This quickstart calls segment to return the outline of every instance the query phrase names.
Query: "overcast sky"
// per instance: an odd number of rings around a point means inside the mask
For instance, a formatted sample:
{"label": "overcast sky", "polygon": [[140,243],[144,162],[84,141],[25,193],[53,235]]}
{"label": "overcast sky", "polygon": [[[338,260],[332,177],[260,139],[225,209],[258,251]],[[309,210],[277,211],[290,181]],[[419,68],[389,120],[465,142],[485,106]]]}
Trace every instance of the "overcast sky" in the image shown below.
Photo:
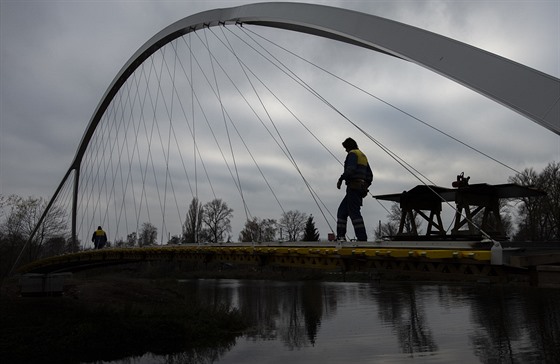
{"label": "overcast sky", "polygon": [[[91,116],[106,89],[119,70],[141,45],[166,26],[182,18],[204,10],[241,5],[258,1],[112,1],[42,1],[1,0],[0,17],[0,194],[50,198],[68,168]],[[315,58],[356,84],[373,76],[376,95],[423,120],[442,129],[518,171],[531,167],[540,172],[549,162],[560,161],[560,137],[516,113],[419,66],[390,57],[377,55],[370,59],[366,51],[344,46],[342,55],[327,41],[317,40]],[[556,77],[560,77],[560,1],[306,1],[360,11],[405,23],[447,36],[505,57]],[[505,183],[514,172],[410,121],[397,127],[394,121],[406,118],[388,107],[368,116],[379,121],[369,130],[438,185],[449,187],[457,174],[463,171],[472,177],[471,182]],[[346,136],[353,136],[372,162],[376,178],[372,193],[377,194],[396,193],[413,187],[419,182],[386,156],[363,136],[349,133],[325,137],[337,148]],[[333,162],[332,171],[324,176],[326,199],[334,213],[343,193],[334,188],[341,168]],[[373,199],[367,199],[364,208],[370,233],[376,221],[385,219],[386,212]],[[344,150],[336,149],[340,159],[344,159]],[[308,36],[300,38],[308,46]],[[237,237],[239,229],[234,228],[233,236]],[[344,94],[339,96],[341,102],[346,102]],[[325,228],[321,225],[321,234],[325,237]]]}

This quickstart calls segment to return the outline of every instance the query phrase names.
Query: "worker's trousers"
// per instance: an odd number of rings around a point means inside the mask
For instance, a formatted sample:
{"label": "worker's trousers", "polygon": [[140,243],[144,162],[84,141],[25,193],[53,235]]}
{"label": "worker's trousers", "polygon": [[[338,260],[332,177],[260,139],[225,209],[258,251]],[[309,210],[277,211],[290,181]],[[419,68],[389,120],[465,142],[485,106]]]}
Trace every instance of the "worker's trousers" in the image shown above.
{"label": "worker's trousers", "polygon": [[347,188],[346,194],[344,198],[341,202],[337,212],[337,238],[340,239],[345,238],[347,229],[347,220],[349,216],[353,225],[356,237],[358,241],[367,241],[367,234],[363,219],[360,211],[362,204],[362,191],[354,189]]}

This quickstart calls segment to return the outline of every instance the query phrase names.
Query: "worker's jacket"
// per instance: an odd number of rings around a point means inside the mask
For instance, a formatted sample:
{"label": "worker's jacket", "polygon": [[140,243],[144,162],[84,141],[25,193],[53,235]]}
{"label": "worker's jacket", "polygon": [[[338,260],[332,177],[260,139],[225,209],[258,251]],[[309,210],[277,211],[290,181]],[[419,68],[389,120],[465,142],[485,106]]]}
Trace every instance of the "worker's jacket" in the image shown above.
{"label": "worker's jacket", "polygon": [[373,174],[365,154],[358,149],[355,149],[348,152],[344,164],[344,172],[339,179],[345,180],[348,187],[358,189],[367,188],[371,183],[373,178]]}
{"label": "worker's jacket", "polygon": [[93,233],[92,240],[94,242],[99,242],[104,243],[107,241],[107,237],[105,231],[98,229]]}

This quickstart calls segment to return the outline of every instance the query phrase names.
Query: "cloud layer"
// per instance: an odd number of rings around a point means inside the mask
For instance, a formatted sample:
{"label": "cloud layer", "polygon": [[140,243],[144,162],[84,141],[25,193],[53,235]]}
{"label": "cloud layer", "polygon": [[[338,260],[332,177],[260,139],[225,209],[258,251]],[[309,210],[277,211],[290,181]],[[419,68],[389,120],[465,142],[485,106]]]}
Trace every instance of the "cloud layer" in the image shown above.
{"label": "cloud layer", "polygon": [[[50,197],[70,164],[91,115],[114,76],[141,45],[166,26],[182,18],[204,10],[241,5],[248,2],[206,1],[25,2],[10,1],[1,3],[0,36],[0,103],[0,194]],[[309,36],[274,30],[262,30],[281,44],[341,76],[394,106],[484,152],[517,171],[532,167],[539,171],[550,162],[560,160],[560,140],[558,136],[476,93],[416,65],[363,49]],[[560,5],[558,1],[473,2],[425,1],[327,1],[314,3],[343,7],[384,17],[435,32],[492,52],[556,77],[560,76]],[[472,176],[471,182],[505,183],[513,171],[455,142],[384,103],[377,102],[341,83],[332,88],[321,75],[308,74],[327,99],[336,100],[340,110],[436,184],[446,186],[462,171]],[[418,181],[351,126],[339,125],[334,134],[326,125],[336,117],[331,112],[315,109],[315,101],[294,99],[290,104],[303,119],[320,121],[314,127],[318,137],[342,160],[345,155],[339,143],[348,136],[354,136],[372,163],[376,177],[373,194],[395,193],[412,188]],[[342,168],[332,159],[327,166],[315,160],[327,160],[299,127],[297,134],[291,134],[290,145],[298,155],[309,155],[300,160],[307,173],[316,177],[316,185],[333,212],[343,194],[334,187]],[[267,171],[267,177],[284,187],[297,177],[272,145],[260,148],[260,160],[274,161],[274,170]],[[317,215],[301,187],[279,189],[288,210],[296,209]],[[368,198],[363,208],[371,231],[376,221],[385,219],[386,211],[376,202]],[[245,187],[254,194],[251,208],[256,216],[278,218],[280,213],[259,204],[257,187],[248,182]],[[237,202],[227,201],[237,210],[233,234],[235,239],[244,219],[242,207]],[[294,71],[307,72],[308,67],[293,61]],[[250,168],[251,161],[246,157],[240,161],[240,168]],[[322,237],[326,237],[327,225],[318,221]],[[224,178],[233,190],[231,178],[226,174]]]}

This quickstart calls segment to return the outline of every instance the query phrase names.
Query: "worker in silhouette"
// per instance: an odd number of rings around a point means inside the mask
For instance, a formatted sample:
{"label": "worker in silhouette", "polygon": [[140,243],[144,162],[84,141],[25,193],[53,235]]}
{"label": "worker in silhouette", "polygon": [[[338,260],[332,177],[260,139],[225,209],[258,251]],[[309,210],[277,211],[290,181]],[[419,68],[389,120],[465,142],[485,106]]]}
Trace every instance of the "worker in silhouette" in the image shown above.
{"label": "worker in silhouette", "polygon": [[103,248],[107,241],[107,236],[105,232],[101,227],[102,226],[98,226],[97,230],[93,233],[92,240],[94,244],[95,249],[99,249]]}
{"label": "worker in silhouette", "polygon": [[349,216],[354,228],[356,237],[358,241],[367,241],[367,234],[363,219],[360,211],[362,205],[363,199],[367,194],[373,179],[373,174],[367,158],[363,152],[359,150],[356,142],[351,138],[347,138],[341,145],[346,149],[347,154],[344,164],[344,171],[337,183],[337,188],[340,189],[343,181],[345,181],[347,187],[345,196],[341,202],[337,212],[337,241],[346,241],[347,220]]}

